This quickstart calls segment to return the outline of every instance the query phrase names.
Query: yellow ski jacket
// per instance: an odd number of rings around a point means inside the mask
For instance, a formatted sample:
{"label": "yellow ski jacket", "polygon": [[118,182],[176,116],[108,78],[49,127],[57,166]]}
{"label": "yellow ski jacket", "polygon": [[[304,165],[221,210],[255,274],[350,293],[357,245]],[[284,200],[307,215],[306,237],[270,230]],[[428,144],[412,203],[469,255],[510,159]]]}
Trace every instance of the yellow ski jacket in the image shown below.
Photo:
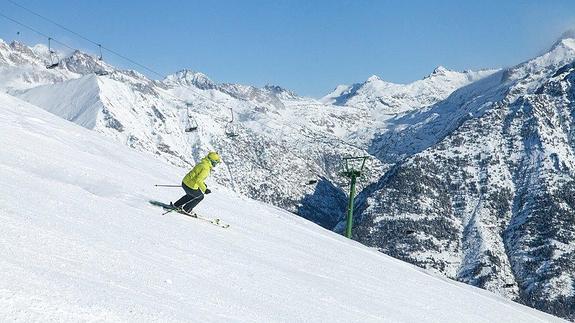
{"label": "yellow ski jacket", "polygon": [[189,187],[196,190],[199,188],[204,194],[207,187],[204,181],[210,175],[211,168],[213,167],[208,157],[205,157],[184,177],[183,182],[184,184]]}

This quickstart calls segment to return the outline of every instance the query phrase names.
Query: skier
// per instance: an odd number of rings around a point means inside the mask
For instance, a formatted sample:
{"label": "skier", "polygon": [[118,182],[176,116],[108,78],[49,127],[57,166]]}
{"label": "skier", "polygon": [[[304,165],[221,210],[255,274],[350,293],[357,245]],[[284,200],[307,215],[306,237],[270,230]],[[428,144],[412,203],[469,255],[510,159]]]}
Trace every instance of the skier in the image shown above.
{"label": "skier", "polygon": [[186,194],[174,203],[169,203],[172,207],[183,211],[191,215],[194,215],[193,210],[203,199],[205,194],[210,194],[211,192],[207,187],[204,181],[210,174],[211,169],[217,166],[221,161],[220,156],[215,152],[210,152],[182,179],[182,187]]}

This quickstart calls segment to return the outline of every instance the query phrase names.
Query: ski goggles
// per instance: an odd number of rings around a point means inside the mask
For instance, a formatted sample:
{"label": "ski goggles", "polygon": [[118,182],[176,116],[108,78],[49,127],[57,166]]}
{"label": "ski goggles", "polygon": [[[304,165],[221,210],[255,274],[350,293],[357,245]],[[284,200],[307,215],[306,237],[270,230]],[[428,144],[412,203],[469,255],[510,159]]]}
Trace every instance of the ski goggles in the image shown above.
{"label": "ski goggles", "polygon": [[214,160],[210,160],[211,164],[213,167],[217,166],[220,162],[221,161]]}

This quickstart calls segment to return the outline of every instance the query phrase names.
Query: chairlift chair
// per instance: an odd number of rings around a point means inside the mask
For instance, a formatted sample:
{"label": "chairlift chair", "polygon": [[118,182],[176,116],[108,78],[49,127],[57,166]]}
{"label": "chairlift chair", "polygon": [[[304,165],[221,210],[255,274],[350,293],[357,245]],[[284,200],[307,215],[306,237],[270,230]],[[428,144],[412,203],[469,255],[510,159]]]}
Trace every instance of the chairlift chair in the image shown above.
{"label": "chairlift chair", "polygon": [[307,181],[308,182],[304,182],[304,185],[313,185],[317,184],[320,180],[324,180],[325,179],[321,176],[315,173],[310,166],[309,171],[312,173],[314,173],[314,177],[312,177],[310,176]]}
{"label": "chairlift chair", "polygon": [[226,125],[225,132],[226,136],[233,138],[239,136],[239,130],[236,124],[230,122]]}
{"label": "chairlift chair", "polygon": [[48,44],[49,58],[49,62],[46,66],[47,69],[53,69],[58,66],[59,66],[59,59],[56,54],[56,52],[51,49],[51,42],[52,38],[48,38]]}
{"label": "chairlift chair", "polygon": [[190,103],[186,103],[187,119],[187,121],[185,131],[187,133],[197,130],[198,126],[198,125],[195,119],[191,116],[190,111],[190,109],[189,108],[193,105]]}
{"label": "chairlift chair", "polygon": [[234,122],[234,118],[233,109],[231,108],[230,107],[231,119],[227,124],[225,128],[225,133],[227,137],[233,138],[239,136],[239,131],[238,127]]}
{"label": "chairlift chair", "polygon": [[195,120],[188,118],[187,125],[185,129],[185,132],[192,132],[196,130],[197,130],[198,126]]}
{"label": "chairlift chair", "polygon": [[110,73],[102,69],[100,70],[96,70],[94,73],[99,76],[105,76],[110,74]]}
{"label": "chairlift chair", "polygon": [[96,75],[101,76],[109,75],[109,72],[105,70],[102,63],[101,62],[103,61],[102,48],[101,44],[98,44],[99,50],[99,56],[96,63],[96,68],[94,72]]}
{"label": "chairlift chair", "polygon": [[55,62],[55,63],[50,64],[45,67],[48,69],[53,69],[57,67],[58,65],[59,67],[59,62]]}

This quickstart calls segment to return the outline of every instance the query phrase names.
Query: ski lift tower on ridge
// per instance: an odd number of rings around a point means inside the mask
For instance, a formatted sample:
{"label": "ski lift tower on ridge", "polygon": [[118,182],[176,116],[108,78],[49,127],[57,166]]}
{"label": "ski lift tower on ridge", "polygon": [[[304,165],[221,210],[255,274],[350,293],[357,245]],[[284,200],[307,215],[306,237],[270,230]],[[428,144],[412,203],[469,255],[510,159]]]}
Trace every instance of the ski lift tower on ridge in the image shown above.
{"label": "ski lift tower on ridge", "polygon": [[345,236],[348,238],[352,238],[353,214],[354,203],[355,193],[355,187],[358,176],[359,177],[362,175],[366,162],[369,156],[364,156],[360,157],[343,157],[343,170],[340,175],[350,178],[351,181],[350,186],[350,192],[347,212]]}

